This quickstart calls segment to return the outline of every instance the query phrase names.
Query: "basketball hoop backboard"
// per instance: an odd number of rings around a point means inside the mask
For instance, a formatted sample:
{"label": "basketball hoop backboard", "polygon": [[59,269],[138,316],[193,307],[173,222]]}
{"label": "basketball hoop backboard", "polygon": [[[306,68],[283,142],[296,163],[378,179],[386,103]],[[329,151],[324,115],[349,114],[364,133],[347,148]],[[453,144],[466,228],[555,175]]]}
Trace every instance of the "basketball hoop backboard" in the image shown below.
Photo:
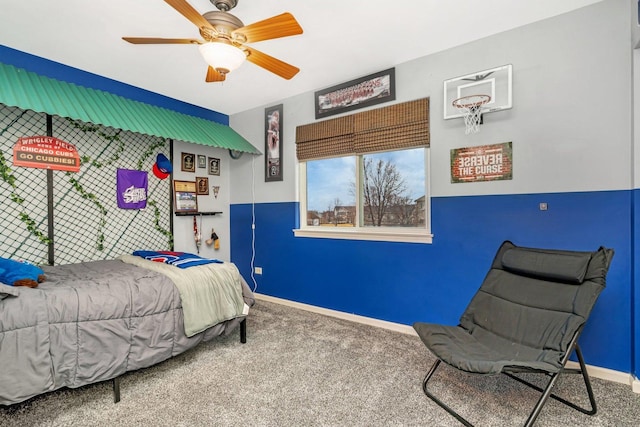
{"label": "basketball hoop backboard", "polygon": [[478,95],[489,95],[490,101],[482,105],[482,114],[494,112],[512,108],[512,64],[502,66],[454,78],[444,81],[444,119],[451,119],[464,117],[463,113],[453,105],[453,101],[464,97]]}

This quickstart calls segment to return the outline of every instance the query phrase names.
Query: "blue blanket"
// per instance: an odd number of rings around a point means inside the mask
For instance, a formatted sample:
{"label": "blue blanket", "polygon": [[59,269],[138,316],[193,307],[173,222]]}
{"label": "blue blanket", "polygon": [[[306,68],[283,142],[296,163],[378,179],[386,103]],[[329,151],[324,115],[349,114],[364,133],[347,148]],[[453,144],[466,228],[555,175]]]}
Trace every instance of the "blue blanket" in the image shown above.
{"label": "blue blanket", "polygon": [[183,252],[165,251],[156,251],[141,250],[133,252],[133,255],[141,257],[147,260],[169,264],[184,269],[189,267],[213,263],[223,263],[223,261],[212,259],[203,258],[197,255]]}

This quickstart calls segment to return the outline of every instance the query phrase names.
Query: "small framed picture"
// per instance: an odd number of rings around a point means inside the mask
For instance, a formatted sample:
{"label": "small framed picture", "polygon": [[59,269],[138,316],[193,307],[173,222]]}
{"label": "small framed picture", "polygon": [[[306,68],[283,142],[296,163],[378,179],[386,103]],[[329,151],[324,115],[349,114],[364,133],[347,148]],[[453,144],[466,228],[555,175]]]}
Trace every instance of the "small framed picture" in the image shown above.
{"label": "small framed picture", "polygon": [[199,168],[206,168],[206,156],[204,155],[198,155],[197,158],[198,163],[197,166]]}
{"label": "small framed picture", "polygon": [[198,212],[196,188],[196,183],[188,181],[174,181],[174,191],[175,213]]}
{"label": "small framed picture", "polygon": [[185,172],[195,172],[195,155],[190,153],[183,153],[185,152],[181,153],[181,170]]}
{"label": "small framed picture", "polygon": [[215,158],[209,157],[208,160],[209,169],[208,172],[209,175],[214,175],[219,176],[220,174],[220,160],[219,158]]}
{"label": "small framed picture", "polygon": [[196,183],[197,195],[209,195],[209,184],[208,177],[196,177]]}

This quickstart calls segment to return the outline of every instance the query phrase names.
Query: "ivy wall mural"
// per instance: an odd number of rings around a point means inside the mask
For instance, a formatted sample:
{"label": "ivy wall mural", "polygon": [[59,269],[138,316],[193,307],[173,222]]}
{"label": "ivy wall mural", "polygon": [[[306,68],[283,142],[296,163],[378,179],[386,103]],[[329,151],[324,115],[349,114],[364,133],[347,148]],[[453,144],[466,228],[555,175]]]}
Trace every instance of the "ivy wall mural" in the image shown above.
{"label": "ivy wall mural", "polygon": [[[169,155],[170,141],[164,138],[154,137],[19,109],[0,104],[0,256],[26,260],[38,264],[54,263],[61,264],[112,258],[139,249],[171,249],[173,244],[170,222],[170,180],[160,180],[150,172],[159,152]],[[52,170],[13,166],[13,147],[21,137],[47,134],[74,145],[80,156],[81,164],[79,172]],[[147,207],[143,209],[119,209],[116,202],[116,172],[118,168],[144,171],[148,172]]]}

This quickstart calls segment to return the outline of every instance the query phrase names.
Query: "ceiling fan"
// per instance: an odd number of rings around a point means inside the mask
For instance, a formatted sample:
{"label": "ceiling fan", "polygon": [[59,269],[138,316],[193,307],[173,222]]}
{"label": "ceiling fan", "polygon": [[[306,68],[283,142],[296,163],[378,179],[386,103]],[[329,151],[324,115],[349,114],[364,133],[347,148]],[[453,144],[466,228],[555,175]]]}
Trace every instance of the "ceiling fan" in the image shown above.
{"label": "ceiling fan", "polygon": [[185,0],[164,0],[172,7],[197,26],[203,39],[171,38],[122,37],[125,41],[135,44],[197,44],[204,59],[209,64],[205,80],[207,82],[217,82],[224,81],[227,74],[240,66],[245,59],[285,79],[290,79],[299,72],[299,68],[282,61],[244,44],[301,34],[303,30],[293,16],[288,12],[245,26],[242,21],[228,12],[237,5],[238,0],[209,0],[219,10],[207,12],[202,15]]}

